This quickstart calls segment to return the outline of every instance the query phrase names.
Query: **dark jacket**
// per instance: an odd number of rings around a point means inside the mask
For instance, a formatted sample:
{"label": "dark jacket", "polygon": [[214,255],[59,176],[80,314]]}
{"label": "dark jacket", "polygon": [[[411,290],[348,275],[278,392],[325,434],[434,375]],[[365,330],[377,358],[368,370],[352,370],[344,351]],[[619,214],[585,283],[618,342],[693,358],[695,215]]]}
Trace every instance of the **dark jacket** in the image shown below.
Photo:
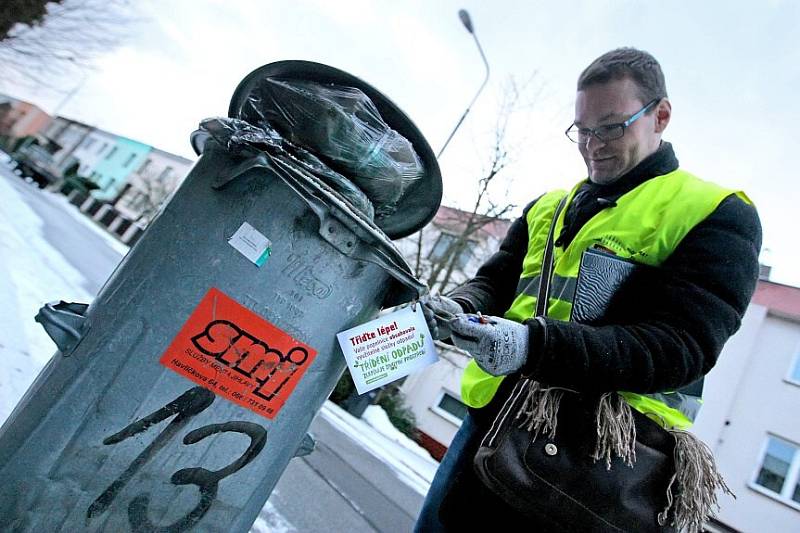
{"label": "dark jacket", "polygon": [[[737,329],[755,288],[758,272],[758,256],[761,243],[761,228],[756,209],[734,194],[721,202],[715,211],[691,230],[669,258],[660,267],[638,281],[638,286],[615,299],[614,325],[595,327],[548,319],[545,326],[534,320],[526,322],[530,330],[529,356],[522,372],[547,385],[564,387],[583,392],[627,391],[641,393],[675,390],[698,380],[713,367],[725,342]],[[475,277],[449,294],[468,311],[501,316],[510,306],[514,298],[528,244],[526,215],[534,200],[511,226],[499,250],[478,271]],[[617,181],[605,186],[588,182],[580,188],[565,215],[565,226],[554,245],[566,247],[586,221],[603,209],[613,206],[618,198],[650,178],[668,173],[679,167],[670,143],[664,143],[658,150]],[[505,380],[492,402],[484,408],[470,410],[480,425],[490,424],[515,382],[514,376]]]}

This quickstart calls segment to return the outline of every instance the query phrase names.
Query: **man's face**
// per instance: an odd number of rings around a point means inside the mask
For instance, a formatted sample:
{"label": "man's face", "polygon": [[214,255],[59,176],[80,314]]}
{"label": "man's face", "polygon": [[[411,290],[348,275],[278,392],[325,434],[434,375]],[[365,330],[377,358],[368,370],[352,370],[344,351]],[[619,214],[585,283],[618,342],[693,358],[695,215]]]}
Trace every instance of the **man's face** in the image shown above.
{"label": "man's face", "polygon": [[[579,150],[586,164],[589,177],[592,182],[599,184],[610,184],[629,171],[645,158],[657,150],[660,144],[661,134],[669,121],[670,113],[670,103],[664,98],[660,103],[625,129],[624,135],[620,138],[608,141],[601,141],[591,134],[588,144],[579,144]],[[592,85],[578,92],[576,102],[575,125],[581,128],[594,128],[605,125],[624,122],[649,102],[641,102],[635,82],[627,78],[600,84]]]}

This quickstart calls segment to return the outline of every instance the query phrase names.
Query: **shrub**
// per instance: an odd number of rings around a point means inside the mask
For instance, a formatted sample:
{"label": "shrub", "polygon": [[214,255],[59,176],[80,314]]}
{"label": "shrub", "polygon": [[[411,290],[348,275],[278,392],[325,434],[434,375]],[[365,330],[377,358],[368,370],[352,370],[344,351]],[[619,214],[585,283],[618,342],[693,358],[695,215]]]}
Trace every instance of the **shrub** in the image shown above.
{"label": "shrub", "polygon": [[377,403],[381,406],[386,413],[391,423],[401,432],[413,440],[418,440],[418,432],[416,426],[416,419],[411,409],[405,405],[405,395],[401,392],[396,384],[390,384],[385,386],[380,395]]}
{"label": "shrub", "polygon": [[340,378],[329,397],[331,401],[341,406],[345,400],[355,391],[355,386],[349,372],[345,371]]}

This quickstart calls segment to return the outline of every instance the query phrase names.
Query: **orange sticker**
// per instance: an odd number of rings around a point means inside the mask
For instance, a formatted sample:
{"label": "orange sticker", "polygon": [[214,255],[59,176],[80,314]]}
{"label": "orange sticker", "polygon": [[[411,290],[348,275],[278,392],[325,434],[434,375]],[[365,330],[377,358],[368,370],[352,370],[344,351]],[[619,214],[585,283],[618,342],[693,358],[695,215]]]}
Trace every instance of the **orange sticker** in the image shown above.
{"label": "orange sticker", "polygon": [[315,357],[317,352],[238,303],[215,288],[211,288],[186,322],[161,358],[160,363],[216,394],[270,419],[277,414]]}

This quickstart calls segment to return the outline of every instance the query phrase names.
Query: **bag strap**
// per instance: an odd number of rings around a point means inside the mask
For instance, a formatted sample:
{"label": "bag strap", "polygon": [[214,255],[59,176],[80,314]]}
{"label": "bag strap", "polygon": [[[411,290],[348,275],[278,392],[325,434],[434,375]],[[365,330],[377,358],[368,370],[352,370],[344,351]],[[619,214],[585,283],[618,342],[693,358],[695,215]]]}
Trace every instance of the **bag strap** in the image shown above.
{"label": "bag strap", "polygon": [[[556,223],[569,195],[567,194],[561,200],[556,208],[549,231],[545,247],[541,273],[539,283],[537,301],[536,317],[543,317],[546,312],[553,267],[553,241]],[[528,386],[533,380],[529,378],[522,376],[518,381],[496,417],[491,427],[482,440],[481,446],[494,446],[495,441],[509,416],[512,412],[523,394],[527,395]]]}
{"label": "bag strap", "polygon": [[556,208],[549,231],[545,247],[539,283],[537,299],[536,313],[535,317],[542,317],[546,315],[553,267],[553,242],[555,227],[559,216],[565,205],[569,195],[567,194],[561,200]]}

